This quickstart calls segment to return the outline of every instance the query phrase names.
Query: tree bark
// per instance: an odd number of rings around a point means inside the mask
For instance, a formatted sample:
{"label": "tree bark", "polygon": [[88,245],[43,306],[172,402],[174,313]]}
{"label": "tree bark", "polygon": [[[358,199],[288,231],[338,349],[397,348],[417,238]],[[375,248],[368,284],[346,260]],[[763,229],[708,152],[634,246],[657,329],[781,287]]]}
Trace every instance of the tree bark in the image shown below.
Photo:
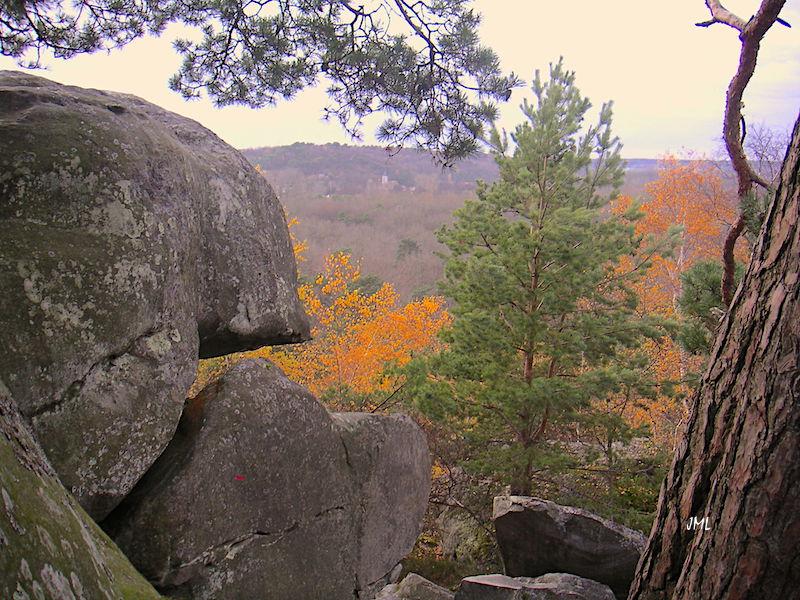
{"label": "tree bark", "polygon": [[[628,600],[786,600],[797,597],[800,582],[800,222],[800,122],[798,118],[784,163],[778,190],[767,214],[749,268],[722,324],[708,368],[693,399],[692,406],[670,470],[661,490],[656,518]],[[705,519],[709,529],[686,530],[691,518]]]}

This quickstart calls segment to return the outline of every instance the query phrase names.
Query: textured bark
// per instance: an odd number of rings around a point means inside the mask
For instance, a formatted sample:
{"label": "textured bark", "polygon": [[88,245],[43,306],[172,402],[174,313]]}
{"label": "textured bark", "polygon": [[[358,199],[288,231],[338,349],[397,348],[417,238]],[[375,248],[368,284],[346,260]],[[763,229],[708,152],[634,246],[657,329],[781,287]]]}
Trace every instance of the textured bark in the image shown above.
{"label": "textured bark", "polygon": [[[784,600],[796,597],[800,586],[800,359],[800,159],[800,123],[798,119],[784,163],[777,194],[769,210],[746,275],[723,322],[707,370],[697,392],[669,474],[662,487],[656,519],[628,600]],[[690,517],[708,518],[709,530],[686,530]]]}

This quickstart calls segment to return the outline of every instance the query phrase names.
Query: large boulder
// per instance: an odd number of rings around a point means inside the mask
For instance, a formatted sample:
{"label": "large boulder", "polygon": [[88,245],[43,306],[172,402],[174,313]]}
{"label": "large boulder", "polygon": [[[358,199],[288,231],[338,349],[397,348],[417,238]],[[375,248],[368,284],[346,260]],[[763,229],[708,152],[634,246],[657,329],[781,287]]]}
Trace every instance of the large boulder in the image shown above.
{"label": "large boulder", "polygon": [[4,383],[0,379],[0,598],[11,600],[41,599],[58,600],[155,600],[161,598],[61,485],[43,453],[24,423]]}
{"label": "large boulder", "polygon": [[553,572],[570,573],[606,584],[612,589],[618,598],[625,598],[646,540],[645,535],[581,509],[560,505],[536,498],[516,496],[501,496],[494,499],[493,516],[498,543],[507,573],[512,576],[534,577]]}
{"label": "large boulder", "polygon": [[176,598],[215,599],[322,600],[371,597],[400,560],[410,551],[417,537],[430,486],[430,461],[424,434],[406,417],[364,415],[331,415],[303,388],[289,381],[275,366],[261,359],[241,362],[190,402],[172,442],[133,492],[103,524],[128,557],[157,588]]}
{"label": "large boulder", "polygon": [[307,338],[309,325],[295,293],[296,269],[283,211],[270,187],[237,151],[195,122],[166,111],[133,96],[65,86],[19,72],[0,72],[0,290],[0,374],[62,481],[95,519],[102,519],[126,495],[167,444],[176,427],[198,358]]}
{"label": "large boulder", "polygon": [[417,539],[426,509],[430,488],[430,457],[423,431],[406,415],[385,416],[361,413],[340,413],[332,415],[335,428],[342,439],[358,506],[355,512],[357,576],[360,588],[367,595],[385,586],[388,570],[411,551]]}

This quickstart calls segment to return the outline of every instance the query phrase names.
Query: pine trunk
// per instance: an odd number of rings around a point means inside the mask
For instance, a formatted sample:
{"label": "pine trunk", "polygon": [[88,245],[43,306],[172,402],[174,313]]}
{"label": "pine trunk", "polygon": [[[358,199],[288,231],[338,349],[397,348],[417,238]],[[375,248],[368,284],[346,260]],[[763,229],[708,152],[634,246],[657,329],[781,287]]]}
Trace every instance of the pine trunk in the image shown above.
{"label": "pine trunk", "polygon": [[706,373],[692,402],[692,408],[661,494],[656,518],[628,600],[787,600],[800,595],[800,282],[800,125],[798,119],[784,163],[777,195],[769,211],[747,272],[723,322]]}

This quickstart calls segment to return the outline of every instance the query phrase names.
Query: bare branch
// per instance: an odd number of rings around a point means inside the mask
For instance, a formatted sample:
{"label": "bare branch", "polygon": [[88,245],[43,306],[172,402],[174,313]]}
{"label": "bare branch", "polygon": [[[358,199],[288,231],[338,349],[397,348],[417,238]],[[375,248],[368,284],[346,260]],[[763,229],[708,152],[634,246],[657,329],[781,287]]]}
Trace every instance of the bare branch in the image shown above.
{"label": "bare branch", "polygon": [[711,20],[695,24],[701,27],[707,27],[716,23],[725,24],[741,32],[743,31],[747,24],[745,20],[739,17],[724,7],[719,0],[706,0],[706,4],[712,16]]}
{"label": "bare branch", "polygon": [[[766,33],[777,20],[786,0],[763,0],[756,14],[746,21],[723,7],[719,0],[706,0],[706,4],[712,16],[712,20],[697,25],[706,27],[719,22],[740,31],[741,49],[738,67],[729,85],[726,95],[726,104],[723,127],[723,139],[737,178],[740,209],[755,184],[769,190],[769,184],[754,171],[748,161],[742,144],[744,136],[743,129],[742,101],[744,92],[755,70],[760,44]],[[735,259],[733,251],[737,240],[745,227],[738,225],[731,229],[725,244],[723,255],[724,274],[722,284],[723,301],[728,305],[732,296]]]}

